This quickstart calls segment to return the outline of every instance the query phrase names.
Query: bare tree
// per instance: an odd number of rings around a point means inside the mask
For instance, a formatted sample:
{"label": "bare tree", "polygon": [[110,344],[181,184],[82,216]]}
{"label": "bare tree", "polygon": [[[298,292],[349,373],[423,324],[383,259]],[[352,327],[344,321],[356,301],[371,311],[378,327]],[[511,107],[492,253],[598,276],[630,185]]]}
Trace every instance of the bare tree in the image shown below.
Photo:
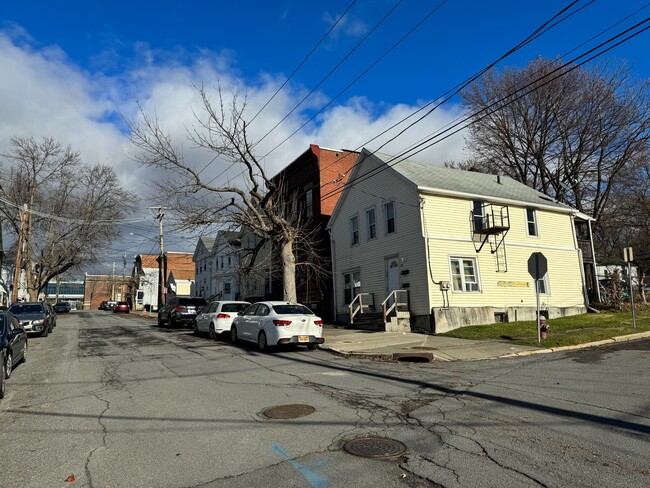
{"label": "bare tree", "polygon": [[203,87],[197,88],[203,112],[196,115],[196,124],[187,129],[187,137],[192,144],[204,150],[228,168],[236,168],[240,176],[222,183],[205,176],[198,162],[185,160],[183,149],[161,128],[157,119],[141,111],[141,120],[130,124],[132,142],[137,149],[134,159],[141,164],[161,170],[159,180],[155,183],[157,192],[166,196],[175,214],[175,221],[178,228],[194,229],[216,224],[233,228],[245,229],[257,237],[255,246],[247,250],[248,256],[242,260],[244,274],[254,268],[257,258],[266,246],[271,246],[274,253],[278,253],[281,268],[284,300],[296,301],[296,247],[309,247],[311,241],[288,202],[286,192],[282,192],[282,183],[269,177],[254,151],[255,144],[249,139],[245,117],[246,100],[234,95],[228,104],[222,89],[217,86],[218,103],[213,103]]}
{"label": "bare tree", "polygon": [[102,165],[90,166],[83,163],[78,153],[51,138],[44,138],[40,143],[31,138],[17,138],[11,138],[11,149],[0,154],[3,160],[3,170],[0,176],[0,210],[9,229],[18,235],[21,230],[20,208],[26,203],[29,211],[24,224],[25,256],[19,267],[26,270],[28,295],[35,300],[40,289],[49,281],[67,271],[80,266],[97,262],[102,249],[106,249],[118,234],[117,223],[130,210],[137,199],[133,194],[123,189],[113,169]]}
{"label": "bare tree", "polygon": [[522,69],[506,69],[501,72],[491,71],[462,94],[465,107],[474,117],[467,142],[474,158],[486,171],[509,176],[556,198],[599,220],[611,209],[617,190],[637,184],[641,170],[649,157],[650,119],[650,81],[635,81],[627,69],[621,67],[613,69],[603,65],[591,68],[567,66],[560,61],[538,58]]}

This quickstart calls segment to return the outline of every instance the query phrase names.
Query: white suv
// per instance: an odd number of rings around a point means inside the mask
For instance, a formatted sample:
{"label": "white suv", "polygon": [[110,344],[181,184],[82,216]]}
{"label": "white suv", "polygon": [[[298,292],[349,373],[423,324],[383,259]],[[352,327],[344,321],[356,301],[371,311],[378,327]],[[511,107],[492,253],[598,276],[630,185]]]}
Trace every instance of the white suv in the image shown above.
{"label": "white suv", "polygon": [[195,319],[194,332],[197,335],[207,333],[211,339],[217,339],[218,335],[225,333],[230,334],[231,325],[233,320],[239,312],[247,308],[251,303],[243,301],[220,301],[208,303],[203,310]]}

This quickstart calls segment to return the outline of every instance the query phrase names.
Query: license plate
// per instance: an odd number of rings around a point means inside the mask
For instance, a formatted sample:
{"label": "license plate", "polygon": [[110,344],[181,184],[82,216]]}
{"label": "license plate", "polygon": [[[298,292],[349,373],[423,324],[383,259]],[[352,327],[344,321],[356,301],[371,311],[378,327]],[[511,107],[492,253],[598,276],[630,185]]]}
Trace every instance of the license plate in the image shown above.
{"label": "license plate", "polygon": [[298,341],[301,342],[309,342],[309,337],[307,336],[299,336]]}

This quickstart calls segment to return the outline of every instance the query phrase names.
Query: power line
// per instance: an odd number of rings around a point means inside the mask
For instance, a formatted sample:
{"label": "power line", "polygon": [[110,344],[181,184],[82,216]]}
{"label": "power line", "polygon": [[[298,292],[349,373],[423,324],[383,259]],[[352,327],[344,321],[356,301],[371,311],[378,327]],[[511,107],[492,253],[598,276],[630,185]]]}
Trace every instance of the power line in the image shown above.
{"label": "power line", "polygon": [[353,7],[357,0],[353,0],[347,8],[332,25],[330,28],[304,58],[282,84],[253,117],[248,123],[250,125],[279,93],[317,49]]}
{"label": "power line", "polygon": [[[434,134],[416,147],[425,146],[412,153],[412,148],[392,157],[385,165],[377,169],[371,170],[364,174],[359,176],[353,181],[349,181],[344,188],[333,190],[320,197],[329,197],[366,180],[382,172],[436,144],[490,115],[491,113],[484,114],[479,119],[473,119],[478,115],[503,102],[517,93],[537,83],[552,74],[560,70],[565,70],[556,76],[547,80],[543,83],[520,95],[506,102],[504,107],[537,89],[569,73],[587,63],[646,31],[650,26],[646,27],[634,33],[571,67],[564,65],[552,71],[494,102],[480,110],[467,116],[457,123],[443,131]],[[588,55],[598,49],[625,35],[640,26],[650,21],[649,17],[575,58],[566,64],[572,63]],[[467,124],[440,138],[439,137],[469,120]]]}

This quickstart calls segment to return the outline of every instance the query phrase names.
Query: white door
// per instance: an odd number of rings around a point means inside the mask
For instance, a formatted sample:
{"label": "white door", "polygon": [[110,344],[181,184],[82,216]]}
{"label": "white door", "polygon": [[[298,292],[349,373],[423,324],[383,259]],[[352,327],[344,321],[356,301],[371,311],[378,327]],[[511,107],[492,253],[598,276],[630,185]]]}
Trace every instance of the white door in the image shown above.
{"label": "white door", "polygon": [[[401,289],[400,278],[400,265],[398,257],[392,257],[386,259],[386,293],[387,296],[395,290]],[[389,305],[393,305],[393,300],[390,300]]]}

